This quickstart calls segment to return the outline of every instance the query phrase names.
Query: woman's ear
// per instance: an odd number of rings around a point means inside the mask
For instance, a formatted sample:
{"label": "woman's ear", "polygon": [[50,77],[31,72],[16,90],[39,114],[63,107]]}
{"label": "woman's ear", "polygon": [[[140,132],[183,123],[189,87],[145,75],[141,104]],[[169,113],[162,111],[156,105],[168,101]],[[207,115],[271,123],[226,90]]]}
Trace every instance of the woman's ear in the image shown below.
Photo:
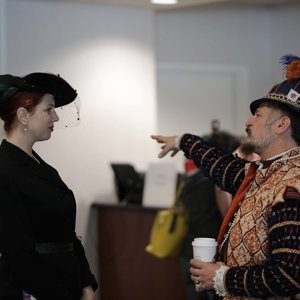
{"label": "woman's ear", "polygon": [[26,108],[22,107],[21,107],[17,109],[16,115],[17,119],[22,125],[27,126],[28,121],[29,113]]}

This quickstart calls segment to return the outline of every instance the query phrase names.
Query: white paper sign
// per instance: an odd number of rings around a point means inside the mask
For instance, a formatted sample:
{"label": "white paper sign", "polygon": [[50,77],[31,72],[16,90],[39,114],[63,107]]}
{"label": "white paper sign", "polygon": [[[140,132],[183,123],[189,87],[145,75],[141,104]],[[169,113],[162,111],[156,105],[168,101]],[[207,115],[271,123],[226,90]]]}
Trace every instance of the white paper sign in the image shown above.
{"label": "white paper sign", "polygon": [[175,164],[171,163],[150,163],[145,176],[145,179],[143,195],[143,206],[150,207],[167,208],[172,206],[175,200],[177,177],[177,173]]}

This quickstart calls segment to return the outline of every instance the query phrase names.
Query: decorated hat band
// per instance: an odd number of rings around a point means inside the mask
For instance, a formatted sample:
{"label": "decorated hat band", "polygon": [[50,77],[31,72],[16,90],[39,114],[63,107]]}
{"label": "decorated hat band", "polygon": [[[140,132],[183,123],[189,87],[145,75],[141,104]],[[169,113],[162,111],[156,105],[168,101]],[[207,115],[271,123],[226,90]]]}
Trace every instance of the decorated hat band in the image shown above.
{"label": "decorated hat band", "polygon": [[298,113],[300,113],[300,57],[293,55],[286,55],[281,58],[280,62],[284,67],[284,69],[286,80],[278,84],[274,85],[266,96],[260,99],[253,101],[250,105],[250,109],[253,115],[256,110],[263,102],[268,101],[275,101],[281,104]]}
{"label": "decorated hat band", "polygon": [[279,101],[283,103],[289,103],[294,106],[297,106],[300,110],[300,94],[295,91],[296,90],[291,89],[288,95],[279,94],[275,93],[271,93],[266,96],[265,99],[275,100]]}

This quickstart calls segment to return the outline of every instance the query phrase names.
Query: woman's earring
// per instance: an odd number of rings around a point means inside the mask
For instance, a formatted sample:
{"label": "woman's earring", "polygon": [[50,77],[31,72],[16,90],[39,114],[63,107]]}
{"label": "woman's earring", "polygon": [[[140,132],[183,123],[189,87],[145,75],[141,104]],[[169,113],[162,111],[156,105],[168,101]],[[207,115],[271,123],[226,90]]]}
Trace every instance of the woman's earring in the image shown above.
{"label": "woman's earring", "polygon": [[27,130],[27,126],[25,126],[23,130],[25,132],[27,132],[28,128]]}

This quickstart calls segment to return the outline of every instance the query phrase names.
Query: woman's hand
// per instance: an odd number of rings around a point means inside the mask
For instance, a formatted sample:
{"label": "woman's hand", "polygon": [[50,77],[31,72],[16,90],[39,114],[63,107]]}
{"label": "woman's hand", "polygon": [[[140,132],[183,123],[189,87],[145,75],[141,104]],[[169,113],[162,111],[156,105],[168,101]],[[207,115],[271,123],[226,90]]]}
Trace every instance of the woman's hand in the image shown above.
{"label": "woman's hand", "polygon": [[79,300],[94,300],[94,294],[95,294],[93,289],[91,289],[93,288],[89,286],[84,288],[83,287],[81,299]]}
{"label": "woman's hand", "polygon": [[165,156],[168,153],[172,151],[171,156],[171,157],[175,156],[180,149],[176,147],[177,138],[178,138],[177,136],[173,136],[167,137],[159,135],[152,135],[151,138],[155,140],[159,143],[163,144],[165,144],[161,146],[162,151],[159,153],[158,157],[161,158]]}
{"label": "woman's hand", "polygon": [[214,284],[213,280],[216,272],[224,263],[222,262],[218,262],[214,263],[204,262],[197,259],[192,259],[190,262],[191,266],[190,268],[191,278],[195,283],[201,286],[201,288],[209,290],[214,288]]}

